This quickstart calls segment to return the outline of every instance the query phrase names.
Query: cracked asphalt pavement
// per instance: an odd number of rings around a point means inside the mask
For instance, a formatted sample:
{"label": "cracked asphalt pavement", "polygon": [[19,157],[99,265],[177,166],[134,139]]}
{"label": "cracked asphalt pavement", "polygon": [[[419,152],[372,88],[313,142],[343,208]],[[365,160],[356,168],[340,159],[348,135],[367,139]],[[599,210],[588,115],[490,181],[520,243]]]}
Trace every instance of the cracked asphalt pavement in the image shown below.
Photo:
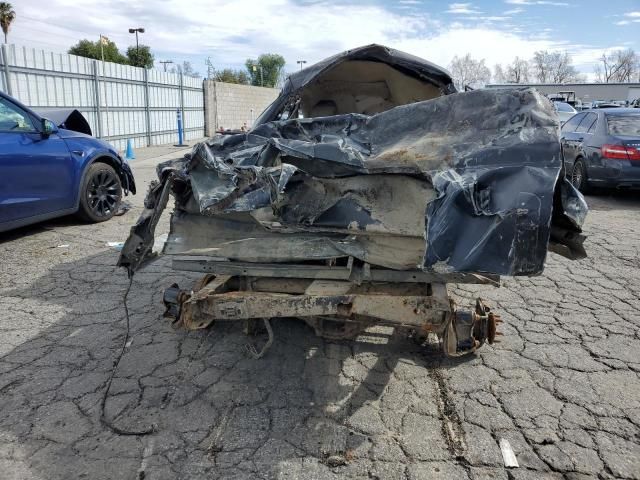
{"label": "cracked asphalt pavement", "polygon": [[[501,343],[483,347],[476,355],[455,361],[444,360],[435,346],[419,347],[413,341],[379,327],[353,342],[329,342],[315,337],[312,330],[299,320],[274,321],[275,343],[263,359],[253,360],[244,352],[247,340],[240,325],[219,323],[207,330],[195,332],[174,331],[162,314],[162,290],[176,281],[185,288],[199,276],[170,270],[169,262],[162,258],[136,274],[128,297],[132,333],[106,402],[106,417],[121,429],[156,427],[153,435],[120,437],[100,424],[101,396],[124,338],[125,320],[122,298],[128,282],[125,272],[115,267],[118,252],[104,245],[110,241],[123,241],[141,209],[143,194],[137,195],[128,214],[94,226],[66,218],[4,234],[0,238],[0,431],[0,479],[333,479],[537,479],[640,478],[640,198],[629,195],[588,197],[592,209],[586,224],[588,259],[572,262],[550,253],[544,275],[532,278],[505,278],[501,288],[461,285],[450,288],[460,303],[470,307],[478,294],[486,299],[503,317]],[[141,193],[154,175],[155,163],[181,152],[151,148],[132,164]],[[499,445],[506,438],[517,456],[519,468],[505,469]],[[168,229],[165,217],[158,232]]]}

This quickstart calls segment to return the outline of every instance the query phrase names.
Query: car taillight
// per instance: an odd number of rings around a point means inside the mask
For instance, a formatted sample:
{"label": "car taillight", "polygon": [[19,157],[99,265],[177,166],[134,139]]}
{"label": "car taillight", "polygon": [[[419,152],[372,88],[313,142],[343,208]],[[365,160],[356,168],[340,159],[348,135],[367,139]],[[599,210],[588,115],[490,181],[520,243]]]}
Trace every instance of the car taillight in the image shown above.
{"label": "car taillight", "polygon": [[639,148],[631,147],[626,147],[628,155],[630,160],[636,160],[640,161],[640,150]]}
{"label": "car taillight", "polygon": [[602,157],[610,159],[636,160],[640,160],[640,149],[622,145],[618,145],[606,144],[601,146]]}

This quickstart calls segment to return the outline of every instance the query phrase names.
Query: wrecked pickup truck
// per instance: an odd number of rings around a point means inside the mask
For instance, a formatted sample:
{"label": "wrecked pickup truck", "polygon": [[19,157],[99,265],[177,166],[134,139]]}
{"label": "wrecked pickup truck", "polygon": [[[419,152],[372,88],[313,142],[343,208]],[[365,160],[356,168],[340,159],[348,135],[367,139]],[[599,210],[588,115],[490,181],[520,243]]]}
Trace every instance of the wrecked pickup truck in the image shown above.
{"label": "wrecked pickup truck", "polygon": [[584,200],[565,178],[559,140],[559,122],[552,104],[534,89],[476,90],[457,94],[449,73],[430,62],[383,46],[373,45],[346,51],[291,75],[278,98],[263,112],[249,132],[215,137],[197,145],[185,158],[160,164],[145,202],[146,207],[123,248],[119,262],[131,275],[151,256],[155,226],[171,195],[176,199],[163,254],[174,255],[173,268],[207,274],[192,291],[181,290],[175,285],[164,292],[168,315],[186,329],[206,328],[215,320],[243,320],[249,330],[262,320],[272,341],[271,317],[300,317],[319,334],[331,339],[352,338],[373,324],[410,330],[420,338],[436,334],[447,356],[468,354],[495,337],[498,318],[480,298],[468,312],[458,308],[447,293],[446,283],[499,283],[499,275],[537,275],[542,272],[548,248],[571,258],[583,257],[581,227],[587,211]]}

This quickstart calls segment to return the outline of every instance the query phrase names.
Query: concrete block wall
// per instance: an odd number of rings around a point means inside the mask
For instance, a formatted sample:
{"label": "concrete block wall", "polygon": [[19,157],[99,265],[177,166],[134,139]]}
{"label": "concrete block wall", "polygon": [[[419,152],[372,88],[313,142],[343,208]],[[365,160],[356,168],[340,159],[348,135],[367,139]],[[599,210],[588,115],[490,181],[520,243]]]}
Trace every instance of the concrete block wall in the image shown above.
{"label": "concrete block wall", "polygon": [[254,121],[262,112],[278,95],[279,89],[218,82],[207,79],[204,83],[205,109],[205,136],[213,136],[221,126],[227,129],[239,129],[246,122],[247,126],[251,127]]}

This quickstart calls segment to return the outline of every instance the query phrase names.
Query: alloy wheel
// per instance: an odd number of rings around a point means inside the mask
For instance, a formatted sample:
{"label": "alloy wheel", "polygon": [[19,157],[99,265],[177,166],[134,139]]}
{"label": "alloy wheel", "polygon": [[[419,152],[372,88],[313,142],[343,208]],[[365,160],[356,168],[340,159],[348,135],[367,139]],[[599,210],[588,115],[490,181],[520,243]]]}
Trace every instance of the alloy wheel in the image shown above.
{"label": "alloy wheel", "polygon": [[572,170],[571,181],[574,186],[578,189],[581,189],[583,180],[583,173],[582,164],[579,163],[575,165],[574,166]]}
{"label": "alloy wheel", "polygon": [[102,170],[95,173],[88,183],[87,194],[87,203],[92,212],[99,217],[106,217],[112,214],[115,210],[117,206],[119,195],[119,187],[118,180],[112,172]]}

